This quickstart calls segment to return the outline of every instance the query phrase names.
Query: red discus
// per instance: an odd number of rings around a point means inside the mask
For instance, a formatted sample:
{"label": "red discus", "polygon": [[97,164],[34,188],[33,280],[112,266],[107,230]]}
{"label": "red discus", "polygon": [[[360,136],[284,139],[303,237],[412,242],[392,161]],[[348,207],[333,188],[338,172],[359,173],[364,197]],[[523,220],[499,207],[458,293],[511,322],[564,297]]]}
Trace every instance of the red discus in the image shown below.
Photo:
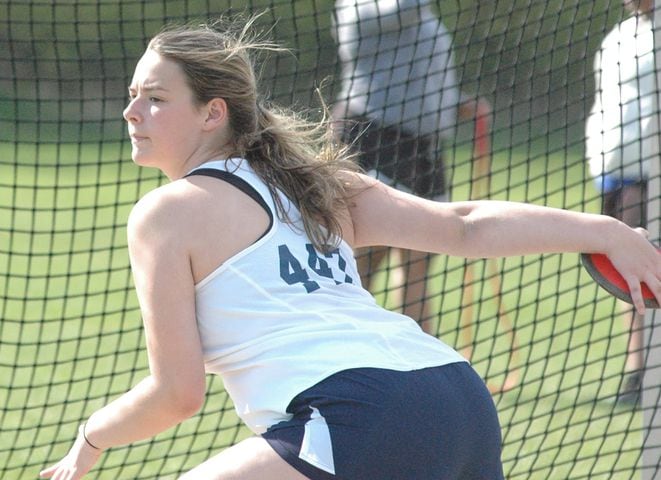
{"label": "red discus", "polygon": [[[583,253],[581,256],[582,263],[594,280],[607,291],[619,299],[632,304],[633,303],[628,286],[624,279],[616,269],[606,255],[597,253]],[[659,304],[651,291],[645,283],[642,283],[642,294],[646,308],[659,308]]]}

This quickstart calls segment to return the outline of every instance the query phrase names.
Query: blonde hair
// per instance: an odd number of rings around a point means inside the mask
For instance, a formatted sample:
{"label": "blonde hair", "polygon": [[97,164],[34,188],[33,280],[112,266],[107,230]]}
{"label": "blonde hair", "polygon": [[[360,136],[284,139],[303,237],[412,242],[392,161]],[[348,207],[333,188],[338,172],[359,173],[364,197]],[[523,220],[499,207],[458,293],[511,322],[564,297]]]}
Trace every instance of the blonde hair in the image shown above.
{"label": "blonde hair", "polygon": [[317,123],[307,120],[303,116],[269,104],[259,94],[252,55],[265,51],[280,51],[284,49],[270,42],[258,40],[250,31],[257,17],[252,17],[240,27],[236,20],[221,19],[211,24],[166,27],[150,41],[148,48],[180,65],[198,103],[205,104],[214,98],[223,98],[228,106],[233,154],[246,159],[254,170],[267,184],[275,201],[280,219],[290,222],[290,218],[275,190],[281,190],[300,210],[304,229],[316,248],[325,252],[336,245],[342,235],[340,219],[346,211],[348,201],[346,188],[341,171],[357,169],[347,149],[334,143],[327,109],[322,101],[323,119]]}

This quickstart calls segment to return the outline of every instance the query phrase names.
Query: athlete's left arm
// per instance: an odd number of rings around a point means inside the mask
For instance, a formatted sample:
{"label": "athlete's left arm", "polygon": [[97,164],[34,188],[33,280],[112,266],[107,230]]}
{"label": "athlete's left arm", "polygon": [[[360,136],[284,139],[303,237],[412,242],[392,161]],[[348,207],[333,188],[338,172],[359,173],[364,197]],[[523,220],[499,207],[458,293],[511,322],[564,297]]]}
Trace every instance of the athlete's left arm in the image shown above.
{"label": "athlete's left arm", "polygon": [[194,414],[203,404],[206,385],[201,344],[195,316],[195,291],[189,251],[194,233],[187,227],[190,215],[186,210],[185,200],[173,195],[167,186],[148,195],[138,203],[131,214],[128,228],[130,257],[135,286],[143,318],[150,373],[135,392],[131,391],[117,401],[121,404],[108,406],[108,411],[100,412],[90,420],[89,431],[101,443],[111,445],[127,443],[157,434]]}
{"label": "athlete's left arm", "polygon": [[197,412],[203,404],[206,387],[201,345],[195,318],[194,286],[187,246],[189,233],[186,228],[186,214],[161,192],[156,191],[149,194],[134,207],[129,220],[129,250],[136,289],[142,313],[148,354],[150,374],[127,392],[90,416],[85,427],[85,438],[82,432],[67,455],[57,464],[41,473],[43,477],[78,479],[87,472],[105,449],[151,437],[177,424]]}

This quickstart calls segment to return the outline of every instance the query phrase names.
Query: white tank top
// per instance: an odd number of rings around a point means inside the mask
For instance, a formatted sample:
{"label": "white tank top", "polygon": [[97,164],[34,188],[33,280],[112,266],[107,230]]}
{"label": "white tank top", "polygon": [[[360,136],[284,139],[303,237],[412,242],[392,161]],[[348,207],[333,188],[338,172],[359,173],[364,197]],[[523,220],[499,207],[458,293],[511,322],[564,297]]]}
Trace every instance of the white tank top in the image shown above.
{"label": "white tank top", "polygon": [[412,319],[380,307],[372,296],[361,286],[352,250],[346,242],[341,241],[338,248],[326,255],[315,250],[302,228],[298,209],[281,193],[281,198],[295,227],[283,222],[276,213],[275,204],[267,187],[243,159],[207,162],[190,173],[220,176],[250,195],[267,210],[272,219],[270,227],[259,240],[229,259],[196,285],[196,314],[207,372],[220,375],[240,417],[254,433],[263,433],[269,426],[292,417],[285,410],[296,395],[334,373],[351,368],[370,367],[405,371],[465,361],[457,352],[434,337],[424,333]]}

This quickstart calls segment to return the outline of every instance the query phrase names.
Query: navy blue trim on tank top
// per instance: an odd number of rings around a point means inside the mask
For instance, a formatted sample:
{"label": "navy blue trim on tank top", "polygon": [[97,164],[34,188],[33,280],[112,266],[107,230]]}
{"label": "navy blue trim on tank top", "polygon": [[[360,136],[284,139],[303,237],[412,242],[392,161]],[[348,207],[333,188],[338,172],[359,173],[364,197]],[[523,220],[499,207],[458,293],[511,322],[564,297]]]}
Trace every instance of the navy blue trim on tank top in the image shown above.
{"label": "navy blue trim on tank top", "polygon": [[207,176],[216,178],[225,181],[245,193],[261,206],[265,210],[269,217],[269,225],[265,232],[260,237],[257,241],[262,238],[272,229],[274,221],[273,213],[268,205],[263,198],[255,188],[242,178],[235,174],[222,170],[211,168],[200,168],[189,173],[184,177],[189,177],[195,175]]}

